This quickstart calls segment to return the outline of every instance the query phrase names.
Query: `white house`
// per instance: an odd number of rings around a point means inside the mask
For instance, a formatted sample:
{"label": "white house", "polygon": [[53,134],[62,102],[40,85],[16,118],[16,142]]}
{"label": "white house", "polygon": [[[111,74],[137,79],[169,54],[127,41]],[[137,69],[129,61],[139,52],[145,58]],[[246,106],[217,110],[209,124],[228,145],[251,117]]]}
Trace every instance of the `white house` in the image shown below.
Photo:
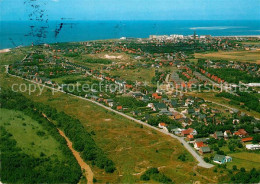
{"label": "white house", "polygon": [[258,144],[247,144],[246,147],[246,149],[251,150],[256,150],[260,149],[260,145]]}
{"label": "white house", "polygon": [[158,124],[158,127],[162,129],[167,132],[168,132],[167,125],[167,124],[161,122],[161,123]]}

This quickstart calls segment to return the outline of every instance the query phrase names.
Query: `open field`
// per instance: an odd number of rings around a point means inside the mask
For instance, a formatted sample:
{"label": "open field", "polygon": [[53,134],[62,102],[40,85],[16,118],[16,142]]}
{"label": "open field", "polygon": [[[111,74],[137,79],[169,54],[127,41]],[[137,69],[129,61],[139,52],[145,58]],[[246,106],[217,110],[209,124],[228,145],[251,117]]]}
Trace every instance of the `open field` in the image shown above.
{"label": "open field", "polygon": [[48,157],[61,159],[63,155],[59,147],[59,143],[46,131],[43,128],[39,123],[23,113],[19,111],[5,109],[1,109],[0,117],[1,121],[1,125],[4,126],[7,131],[12,134],[14,138],[17,142],[17,146],[21,148],[26,154],[34,156],[38,158],[42,152]]}
{"label": "open field", "polygon": [[260,64],[260,58],[259,60],[260,52],[260,51],[220,51],[216,52],[200,53],[196,53],[194,54],[195,58],[199,58],[217,60],[230,60],[244,62],[251,62],[255,63]]}
{"label": "open field", "polygon": [[26,55],[24,52],[21,52],[17,50],[13,51],[12,49],[10,52],[2,53],[0,53],[0,64],[3,65],[14,63],[14,62],[22,60]]}
{"label": "open field", "polygon": [[242,166],[243,167],[247,170],[249,170],[253,168],[260,169],[260,155],[259,153],[245,152],[239,152],[237,153],[231,153],[227,155],[229,155],[233,158],[232,162],[227,164],[228,168],[230,168],[231,169],[233,165],[236,165],[238,168],[239,170]]}
{"label": "open field", "polygon": [[[93,131],[95,135],[93,137],[98,146],[104,150],[110,159],[114,161],[117,169],[115,173],[111,174],[107,174],[95,167],[91,168],[94,172],[94,177],[97,178],[98,182],[111,182],[115,183],[124,182],[130,183],[139,182],[141,173],[150,167],[158,167],[169,177],[176,183],[190,183],[196,181],[200,181],[203,183],[207,183],[208,181],[198,176],[195,176],[192,169],[196,164],[192,157],[178,141],[149,129],[141,127],[135,123],[105,110],[93,104],[61,93],[51,94],[50,90],[44,90],[43,95],[38,95],[38,90],[29,97],[35,101],[50,105],[60,111],[63,111],[70,115],[79,119],[88,131]],[[4,88],[9,87],[14,83],[28,83],[24,81],[13,77],[10,77],[2,73],[4,70],[2,66],[0,78],[2,82],[0,83]],[[186,154],[188,159],[187,161],[183,162],[178,159],[179,154]],[[213,169],[209,169],[208,173],[212,173],[207,177],[217,177],[217,173],[213,173]]]}
{"label": "open field", "polygon": [[236,43],[240,43],[244,45],[260,45],[260,42],[254,41],[241,41],[243,42],[238,42]]}
{"label": "open field", "polygon": [[134,82],[137,81],[145,81],[150,83],[152,79],[155,75],[155,69],[153,68],[146,69],[144,68],[140,68],[138,69],[122,69],[111,71],[108,73],[111,75],[119,76],[124,79],[126,80],[130,80]]}

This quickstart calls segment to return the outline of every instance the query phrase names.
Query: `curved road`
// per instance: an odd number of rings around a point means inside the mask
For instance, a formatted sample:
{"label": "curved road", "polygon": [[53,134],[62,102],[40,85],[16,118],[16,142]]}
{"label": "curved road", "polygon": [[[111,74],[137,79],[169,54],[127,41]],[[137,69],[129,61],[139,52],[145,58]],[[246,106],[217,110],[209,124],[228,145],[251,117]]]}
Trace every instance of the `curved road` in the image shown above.
{"label": "curved road", "polygon": [[[198,162],[198,166],[206,168],[210,168],[214,166],[215,165],[210,164],[205,162],[195,150],[182,138],[174,135],[163,130],[150,125],[146,123],[136,119],[121,112],[119,112],[95,101],[81,97],[82,96],[77,96],[73,94],[67,93],[61,90],[56,89],[52,87],[47,86],[43,84],[40,84],[36,82],[26,79],[23,78],[19,76],[13,75],[8,73],[8,69],[7,69],[7,73],[12,76],[15,77],[22,79],[35,84],[40,85],[55,91],[70,95],[95,104],[106,109],[122,116],[126,118],[142,125],[150,128],[176,139],[184,146],[199,163]],[[8,66],[6,67],[8,68]]]}

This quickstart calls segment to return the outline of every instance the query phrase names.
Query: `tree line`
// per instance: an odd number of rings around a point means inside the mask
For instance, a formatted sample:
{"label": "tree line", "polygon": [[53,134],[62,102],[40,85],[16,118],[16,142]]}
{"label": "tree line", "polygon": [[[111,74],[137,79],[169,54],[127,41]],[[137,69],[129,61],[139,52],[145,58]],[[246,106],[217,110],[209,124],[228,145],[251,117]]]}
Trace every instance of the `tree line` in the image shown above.
{"label": "tree line", "polygon": [[59,148],[62,152],[65,158],[61,159],[58,159],[54,157],[45,157],[44,152],[38,157],[26,154],[17,146],[17,143],[12,134],[10,134],[2,125],[0,128],[1,142],[0,146],[1,152],[1,181],[8,183],[77,183],[82,175],[81,170],[76,160],[66,144],[66,142],[59,134],[55,125],[50,123],[41,115],[39,111],[34,109],[36,107],[28,99],[28,101],[24,98],[22,96],[13,94],[13,92],[9,92],[3,91],[1,94],[0,103],[3,108],[22,111],[25,114],[29,116],[34,120],[41,124],[44,129],[59,143]]}
{"label": "tree line", "polygon": [[36,103],[21,94],[10,91],[2,91],[1,96],[1,100],[0,102],[4,108],[20,110],[20,111],[27,112],[30,114],[37,114],[41,116],[43,112],[48,118],[52,119],[55,123],[55,127],[63,130],[66,135],[73,143],[74,149],[81,153],[82,158],[86,161],[91,161],[92,164],[104,170],[108,173],[113,173],[116,169],[113,161],[109,159],[101,149],[97,146],[90,133],[86,131],[86,130],[79,120],[71,117],[63,112],[59,112],[55,109],[49,106],[45,105],[41,103]]}

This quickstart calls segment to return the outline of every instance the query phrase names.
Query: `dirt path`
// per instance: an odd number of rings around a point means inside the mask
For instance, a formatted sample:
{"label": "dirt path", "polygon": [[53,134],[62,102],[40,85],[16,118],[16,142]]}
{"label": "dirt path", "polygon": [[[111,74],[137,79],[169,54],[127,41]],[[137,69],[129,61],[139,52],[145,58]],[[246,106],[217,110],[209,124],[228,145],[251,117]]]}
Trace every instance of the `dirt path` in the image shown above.
{"label": "dirt path", "polygon": [[77,161],[83,171],[85,171],[85,175],[87,179],[88,183],[89,184],[93,184],[93,173],[89,165],[87,165],[81,157],[79,153],[80,152],[75,151],[72,146],[72,142],[68,139],[64,133],[64,132],[59,129],[58,130],[61,136],[63,136],[65,139],[69,148],[73,154]]}
{"label": "dirt path", "polygon": [[[69,148],[73,154],[76,159],[82,170],[83,171],[85,172],[85,176],[87,180],[88,184],[93,184],[93,181],[94,175],[89,165],[85,163],[83,159],[81,158],[80,153],[73,149],[75,148],[72,147],[72,143],[65,134],[64,132],[57,128],[59,132],[60,135],[65,138],[66,141]],[[51,121],[43,112],[42,114],[50,123]]]}

